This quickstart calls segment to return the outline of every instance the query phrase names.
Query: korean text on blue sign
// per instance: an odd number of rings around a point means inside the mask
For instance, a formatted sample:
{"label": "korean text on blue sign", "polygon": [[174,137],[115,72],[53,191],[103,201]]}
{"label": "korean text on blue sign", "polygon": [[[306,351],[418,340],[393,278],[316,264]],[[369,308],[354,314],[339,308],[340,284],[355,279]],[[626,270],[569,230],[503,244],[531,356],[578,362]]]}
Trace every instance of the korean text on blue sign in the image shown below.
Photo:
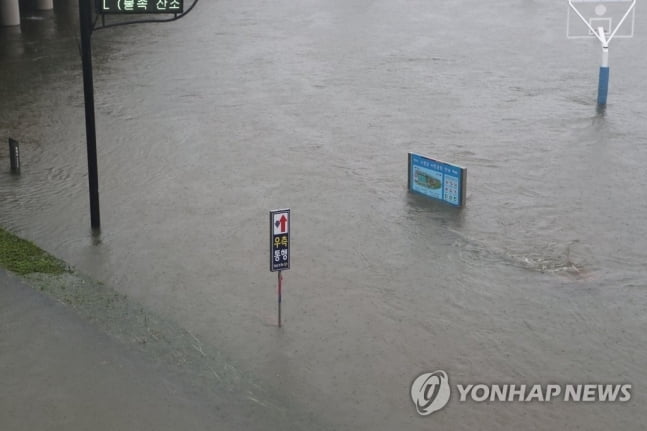
{"label": "korean text on blue sign", "polygon": [[290,241],[290,209],[282,209],[270,211],[270,271],[281,271],[290,269],[290,255],[289,251]]}
{"label": "korean text on blue sign", "polygon": [[423,195],[430,198],[442,201],[456,207],[463,207],[465,202],[466,178],[466,168],[436,160],[413,153],[409,153],[408,158],[408,187],[409,191]]}
{"label": "korean text on blue sign", "polygon": [[183,13],[183,0],[99,0],[97,3],[98,8],[97,13],[102,14],[142,14],[169,13],[178,14]]}

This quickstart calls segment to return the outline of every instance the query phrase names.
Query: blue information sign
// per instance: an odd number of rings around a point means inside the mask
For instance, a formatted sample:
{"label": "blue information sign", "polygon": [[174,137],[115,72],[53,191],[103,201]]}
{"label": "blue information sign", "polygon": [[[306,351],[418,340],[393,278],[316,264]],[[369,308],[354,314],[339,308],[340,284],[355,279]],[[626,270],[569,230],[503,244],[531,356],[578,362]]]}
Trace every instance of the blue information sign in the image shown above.
{"label": "blue information sign", "polygon": [[443,162],[412,153],[408,153],[408,187],[409,191],[442,201],[456,207],[463,207],[465,202],[466,178],[466,169],[462,167]]}
{"label": "blue information sign", "polygon": [[290,255],[289,251],[290,239],[290,209],[283,209],[270,211],[270,272],[288,270],[290,267]]}

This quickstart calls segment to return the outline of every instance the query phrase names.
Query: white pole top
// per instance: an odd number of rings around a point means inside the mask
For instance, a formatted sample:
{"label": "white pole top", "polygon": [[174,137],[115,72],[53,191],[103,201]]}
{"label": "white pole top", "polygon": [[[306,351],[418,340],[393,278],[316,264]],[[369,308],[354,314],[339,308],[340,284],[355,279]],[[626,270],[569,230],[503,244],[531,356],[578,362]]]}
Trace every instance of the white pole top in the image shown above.
{"label": "white pole top", "polygon": [[577,8],[573,3],[580,3],[578,4],[599,2],[601,4],[597,7],[604,7],[604,3],[614,3],[629,2],[626,0],[605,0],[599,1],[593,0],[569,0],[569,5],[570,7],[582,21],[590,31],[590,33],[598,38],[604,47],[608,47],[608,45],[631,12],[634,8],[637,0],[632,0],[629,6],[618,23],[613,29],[609,29],[610,35],[606,37],[603,26],[596,29],[592,26],[588,19],[584,17],[582,13]]}

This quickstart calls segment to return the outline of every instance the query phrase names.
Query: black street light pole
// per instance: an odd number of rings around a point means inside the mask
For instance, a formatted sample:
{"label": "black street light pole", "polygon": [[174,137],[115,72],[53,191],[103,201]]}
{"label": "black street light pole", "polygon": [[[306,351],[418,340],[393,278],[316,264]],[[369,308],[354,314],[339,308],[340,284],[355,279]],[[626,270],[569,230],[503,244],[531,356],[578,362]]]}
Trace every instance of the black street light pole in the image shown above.
{"label": "black street light pole", "polygon": [[87,147],[88,173],[90,204],[91,226],[93,230],[98,231],[100,228],[100,215],[97,154],[93,82],[91,44],[92,22],[92,8],[93,0],[79,0],[81,46],[84,92]]}
{"label": "black street light pole", "polygon": [[[94,27],[92,6],[96,7],[99,14],[99,0],[79,0],[80,33],[84,91],[87,149],[91,224],[92,230],[96,232],[100,231],[100,218],[98,172],[95,117],[92,62],[91,37]],[[96,29],[143,23],[168,22],[175,21],[187,15],[197,4],[199,0],[194,0],[190,7],[184,12],[184,0],[177,1],[171,2],[176,5],[173,8],[169,7],[161,12],[174,14],[173,18],[150,20],[133,20],[105,25],[104,16],[107,10],[114,14],[115,6],[119,4],[119,0],[113,0],[108,4],[104,1],[101,11],[102,25]],[[160,1],[154,5],[160,13]],[[168,6],[165,1],[164,6]],[[145,7],[148,8],[148,2]]]}

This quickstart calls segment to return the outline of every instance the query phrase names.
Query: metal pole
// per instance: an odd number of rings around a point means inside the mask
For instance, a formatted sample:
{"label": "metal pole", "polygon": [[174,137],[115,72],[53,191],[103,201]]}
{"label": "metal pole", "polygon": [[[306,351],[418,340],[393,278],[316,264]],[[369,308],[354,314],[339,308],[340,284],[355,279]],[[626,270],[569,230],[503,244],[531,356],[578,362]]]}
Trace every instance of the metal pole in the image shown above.
{"label": "metal pole", "polygon": [[603,58],[607,57],[607,61],[606,66],[604,63],[600,66],[599,73],[598,100],[598,104],[603,105],[607,103],[608,88],[610,71],[608,64],[608,48],[603,48]]}
{"label": "metal pole", "polygon": [[601,42],[602,48],[602,54],[601,65],[599,71],[598,100],[598,105],[606,105],[607,101],[609,78],[609,52],[608,41],[605,37],[604,30],[600,27],[598,30]]}
{"label": "metal pole", "polygon": [[282,292],[282,278],[281,271],[278,271],[278,327],[282,326],[281,312]]}
{"label": "metal pole", "polygon": [[93,0],[79,0],[79,8],[81,41],[85,110],[88,166],[88,173],[90,204],[91,226],[94,231],[100,229],[99,186],[98,188],[98,170],[94,105],[92,62],[91,43],[92,21],[92,8]]}

